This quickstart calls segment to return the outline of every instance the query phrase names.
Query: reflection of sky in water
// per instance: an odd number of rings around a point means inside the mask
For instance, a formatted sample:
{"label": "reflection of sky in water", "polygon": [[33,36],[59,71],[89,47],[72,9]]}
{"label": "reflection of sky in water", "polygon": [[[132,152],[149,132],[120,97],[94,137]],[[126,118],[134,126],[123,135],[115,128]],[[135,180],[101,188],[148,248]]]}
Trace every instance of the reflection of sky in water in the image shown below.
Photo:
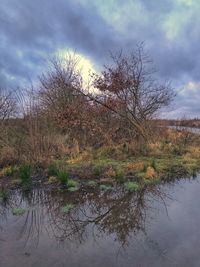
{"label": "reflection of sky in water", "polygon": [[[89,267],[102,266],[200,266],[200,255],[199,251],[200,243],[199,223],[200,219],[199,200],[200,185],[198,179],[194,181],[188,180],[182,180],[176,185],[166,185],[149,192],[143,192],[131,195],[124,192],[108,192],[103,194],[93,191],[68,194],[66,192],[62,194],[53,192],[35,191],[27,198],[23,198],[20,194],[17,196],[13,194],[7,204],[7,208],[1,207],[0,230],[0,266],[4,267],[31,266],[43,267],[50,266],[85,266]],[[13,216],[11,210],[16,206],[32,207],[21,217]],[[77,206],[68,214],[61,214],[61,206],[71,201]]]}

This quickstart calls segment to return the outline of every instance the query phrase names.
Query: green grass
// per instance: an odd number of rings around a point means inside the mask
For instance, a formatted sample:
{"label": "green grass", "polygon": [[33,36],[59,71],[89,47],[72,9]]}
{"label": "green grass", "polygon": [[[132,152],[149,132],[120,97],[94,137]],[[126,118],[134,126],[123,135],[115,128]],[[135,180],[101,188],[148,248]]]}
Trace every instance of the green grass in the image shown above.
{"label": "green grass", "polygon": [[67,185],[69,188],[72,187],[78,187],[78,182],[74,180],[70,179],[69,179],[67,183]]}
{"label": "green grass", "polygon": [[141,188],[140,187],[138,183],[129,181],[130,182],[126,182],[124,185],[126,190],[131,191],[129,192],[137,191]]}
{"label": "green grass", "polygon": [[22,185],[25,185],[26,186],[30,184],[31,182],[31,180],[32,168],[30,164],[26,164],[22,165],[19,169],[19,177],[21,181]]}
{"label": "green grass", "polygon": [[61,212],[64,213],[69,213],[74,207],[74,205],[72,204],[68,204],[66,205],[61,208]]}
{"label": "green grass", "polygon": [[162,181],[158,178],[156,179],[144,179],[144,184],[148,186],[149,185],[156,185],[160,183]]}
{"label": "green grass", "polygon": [[79,187],[70,187],[69,186],[68,191],[73,192],[80,190],[79,189]]}
{"label": "green grass", "polygon": [[59,170],[57,173],[57,177],[59,181],[62,185],[67,185],[68,183],[69,177],[69,173],[65,170]]}
{"label": "green grass", "polygon": [[22,215],[28,210],[25,208],[14,208],[12,211],[13,215],[18,216]]}
{"label": "green grass", "polygon": [[80,190],[79,189],[79,183],[77,181],[70,179],[69,179],[67,183],[68,191],[73,192]]}
{"label": "green grass", "polygon": [[8,200],[9,194],[9,193],[7,189],[1,189],[0,192],[0,199],[2,199],[4,201]]}
{"label": "green grass", "polygon": [[102,166],[98,165],[96,165],[95,167],[94,165],[93,172],[94,170],[94,175],[98,177],[102,174]]}
{"label": "green grass", "polygon": [[59,171],[56,165],[57,164],[50,164],[48,167],[47,173],[48,171],[48,176],[57,176]]}
{"label": "green grass", "polygon": [[121,168],[117,168],[115,172],[115,180],[119,183],[123,183],[124,181],[124,172]]}

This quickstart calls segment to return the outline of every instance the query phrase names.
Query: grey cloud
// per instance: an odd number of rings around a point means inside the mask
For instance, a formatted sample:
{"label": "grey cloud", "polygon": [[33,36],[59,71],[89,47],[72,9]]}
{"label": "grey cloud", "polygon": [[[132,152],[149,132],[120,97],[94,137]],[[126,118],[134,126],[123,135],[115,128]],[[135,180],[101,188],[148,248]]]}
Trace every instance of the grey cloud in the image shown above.
{"label": "grey cloud", "polygon": [[[137,42],[145,41],[146,47],[151,57],[154,61],[157,67],[159,77],[163,79],[170,79],[175,86],[183,84],[190,80],[200,81],[199,73],[200,65],[200,51],[199,47],[200,25],[200,19],[198,15],[198,1],[193,1],[197,4],[192,8],[182,5],[178,8],[177,1],[168,0],[162,1],[156,1],[142,0],[138,2],[142,5],[142,10],[131,12],[130,5],[138,1],[127,0],[123,1],[116,0],[113,7],[114,11],[110,10],[109,17],[105,18],[104,13],[100,12],[99,5],[104,5],[105,10],[109,1],[101,1],[91,2],[87,0],[70,0],[66,1],[62,0],[36,0],[32,1],[26,0],[0,0],[0,85],[15,86],[23,84],[27,78],[35,79],[42,70],[48,57],[58,49],[66,48],[74,49],[78,52],[90,57],[95,63],[100,65],[105,62],[109,50],[122,48],[129,51]],[[169,40],[163,26],[167,19],[171,16],[175,27],[179,21],[179,17],[174,19],[178,12],[177,8],[186,15],[186,23],[180,24],[180,30],[175,37]],[[176,103],[177,108],[181,107],[188,112],[195,112],[199,113],[197,102],[192,100],[192,96],[178,96]],[[119,30],[113,19],[119,16],[119,28],[126,21],[124,30]],[[199,100],[199,93],[196,92],[195,98]],[[188,12],[190,12],[190,16],[187,18]],[[10,77],[15,77],[11,81]],[[120,14],[122,9],[124,13]]]}

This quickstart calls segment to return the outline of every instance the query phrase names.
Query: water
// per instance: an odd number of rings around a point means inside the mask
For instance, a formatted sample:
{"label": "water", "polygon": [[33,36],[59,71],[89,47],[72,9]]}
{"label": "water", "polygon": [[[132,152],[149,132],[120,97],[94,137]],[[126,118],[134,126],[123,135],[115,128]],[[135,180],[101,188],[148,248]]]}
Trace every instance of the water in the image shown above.
{"label": "water", "polygon": [[200,134],[200,128],[191,127],[183,126],[168,126],[168,128],[177,129],[175,130],[190,132],[191,133]]}
{"label": "water", "polygon": [[[0,267],[67,267],[84,267],[117,266],[121,267],[130,266],[152,267],[161,266],[200,266],[200,210],[199,206],[200,200],[200,177],[195,180],[181,180],[175,184],[168,184],[149,189],[136,193],[128,193],[122,190],[117,190],[102,192],[95,189],[82,189],[78,192],[66,192],[35,189],[29,194],[23,194],[19,191],[12,191],[8,201],[0,205]],[[13,215],[13,210],[16,206],[26,208],[26,212],[20,216]],[[74,208],[65,214],[61,208],[67,204],[73,204]]]}

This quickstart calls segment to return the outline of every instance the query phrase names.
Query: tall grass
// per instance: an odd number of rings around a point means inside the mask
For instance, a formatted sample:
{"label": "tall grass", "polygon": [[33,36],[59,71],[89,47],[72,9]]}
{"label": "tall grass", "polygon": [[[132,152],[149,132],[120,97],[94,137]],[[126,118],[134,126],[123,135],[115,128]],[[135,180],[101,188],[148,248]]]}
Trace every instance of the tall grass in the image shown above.
{"label": "tall grass", "polygon": [[57,177],[59,181],[62,185],[66,185],[66,187],[69,179],[69,173],[65,170],[59,170],[57,173]]}

